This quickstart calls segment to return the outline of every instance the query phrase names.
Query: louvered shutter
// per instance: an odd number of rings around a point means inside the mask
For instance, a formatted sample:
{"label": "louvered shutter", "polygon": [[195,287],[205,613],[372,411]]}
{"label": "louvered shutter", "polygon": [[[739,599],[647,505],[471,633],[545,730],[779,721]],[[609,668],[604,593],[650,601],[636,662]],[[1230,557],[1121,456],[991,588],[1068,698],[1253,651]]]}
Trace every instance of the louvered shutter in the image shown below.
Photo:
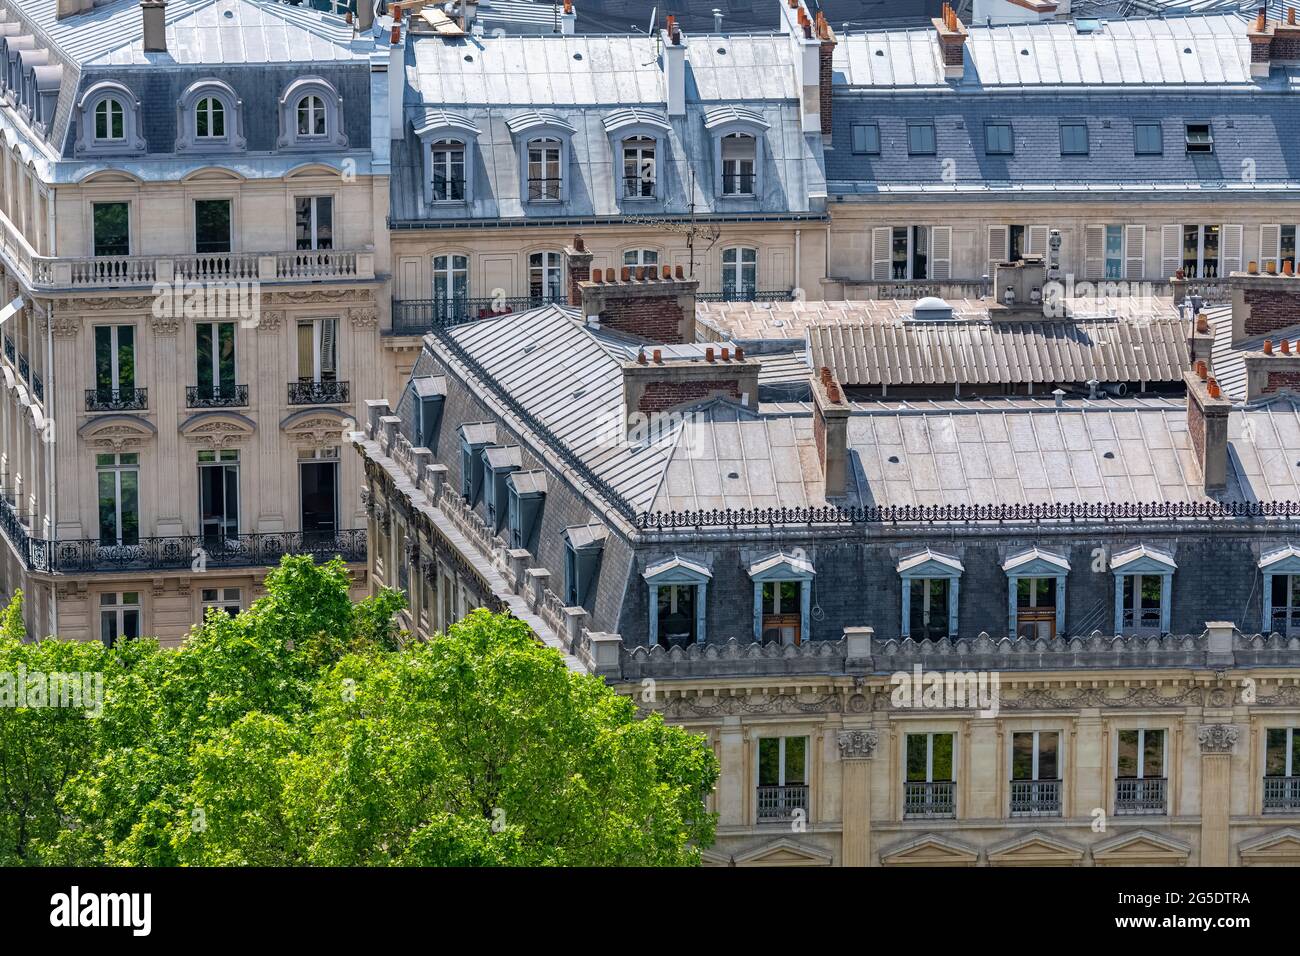
{"label": "louvered shutter", "polygon": [[890,262],[891,240],[892,231],[890,227],[877,227],[872,229],[872,280],[887,280],[891,278]]}
{"label": "louvered shutter", "polygon": [[988,259],[987,274],[992,281],[994,277],[996,264],[1005,260],[1007,255],[1008,233],[1008,227],[1004,225],[990,225],[988,231],[987,261]]}
{"label": "louvered shutter", "polygon": [[1259,271],[1268,271],[1268,263],[1272,260],[1274,270],[1280,270],[1280,224],[1275,224],[1260,225],[1259,252]]}
{"label": "louvered shutter", "polygon": [[1145,251],[1146,229],[1145,225],[1127,225],[1125,229],[1125,279],[1144,279],[1145,267]]}
{"label": "louvered shutter", "polygon": [[1242,225],[1225,225],[1221,226],[1220,249],[1218,268],[1219,277],[1225,277],[1233,272],[1241,272],[1243,268],[1243,237],[1244,229]]}
{"label": "louvered shutter", "polygon": [[1104,277],[1105,235],[1106,231],[1105,225],[1086,225],[1085,232],[1084,276],[1087,279],[1098,279]]}
{"label": "louvered shutter", "polygon": [[1161,261],[1162,279],[1173,278],[1181,267],[1182,261],[1182,239],[1183,227],[1179,225],[1163,225],[1161,229]]}
{"label": "louvered shutter", "polygon": [[1025,255],[1046,257],[1048,250],[1049,227],[1045,225],[1031,225],[1026,228],[1026,242]]}
{"label": "louvered shutter", "polygon": [[931,266],[929,279],[945,281],[951,277],[952,235],[952,228],[947,226],[936,226],[931,228]]}

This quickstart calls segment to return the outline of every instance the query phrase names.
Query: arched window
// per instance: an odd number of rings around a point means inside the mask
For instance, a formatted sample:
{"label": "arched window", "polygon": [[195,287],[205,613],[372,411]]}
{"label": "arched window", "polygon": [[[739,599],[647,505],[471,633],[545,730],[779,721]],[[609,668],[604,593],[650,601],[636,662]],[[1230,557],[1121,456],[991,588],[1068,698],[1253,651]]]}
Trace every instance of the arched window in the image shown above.
{"label": "arched window", "polygon": [[561,163],[562,149],[560,140],[552,138],[541,138],[528,141],[527,153],[528,200],[533,201],[559,201],[562,195],[562,180]]}
{"label": "arched window", "polygon": [[465,200],[465,165],[466,153],[465,144],[459,141],[445,139],[432,143],[431,151],[432,199],[437,202],[460,202]]}
{"label": "arched window", "polygon": [[752,301],[757,291],[757,250],[750,247],[732,247],[724,250],[722,256],[722,290],[723,298],[728,301]]}
{"label": "arched window", "polygon": [[297,106],[297,132],[300,137],[323,137],[327,135],[327,116],[324,101],[317,95],[307,95],[299,99]]}
{"label": "arched window", "polygon": [[195,109],[195,138],[201,140],[207,140],[224,138],[226,134],[225,107],[221,100],[215,97],[205,97],[200,99]]}
{"label": "arched window", "polygon": [[560,301],[563,296],[562,255],[558,252],[546,251],[532,253],[529,257],[529,294],[531,299],[539,303]]}
{"label": "arched window", "polygon": [[120,101],[112,97],[101,100],[96,106],[94,116],[94,139],[98,141],[120,141],[125,139],[125,111]]}

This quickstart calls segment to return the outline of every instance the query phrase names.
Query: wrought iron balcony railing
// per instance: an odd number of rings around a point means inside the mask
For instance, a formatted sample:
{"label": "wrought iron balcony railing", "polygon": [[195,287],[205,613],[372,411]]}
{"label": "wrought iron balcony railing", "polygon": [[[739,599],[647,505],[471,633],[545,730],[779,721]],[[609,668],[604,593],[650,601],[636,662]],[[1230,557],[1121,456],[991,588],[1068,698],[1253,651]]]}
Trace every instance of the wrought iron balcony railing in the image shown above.
{"label": "wrought iron balcony railing", "polygon": [[348,403],[350,394],[350,383],[346,381],[318,381],[304,380],[288,383],[288,405],[299,405]]}
{"label": "wrought iron balcony railing", "polygon": [[[285,532],[232,535],[188,535],[140,538],[132,544],[103,544],[97,538],[53,541],[28,537],[25,542],[30,570],[50,573],[103,573],[121,571],[191,570],[197,566],[208,569],[275,565],[284,554],[308,554],[321,561],[338,556],[349,562],[357,563],[366,561],[366,533],[364,528],[332,532]],[[10,527],[0,517],[0,525],[9,533]],[[20,542],[11,535],[11,541],[17,548]]]}
{"label": "wrought iron balcony railing", "polygon": [[38,401],[44,401],[45,394],[43,381],[41,377],[38,373],[32,372],[31,382],[35,396]]}
{"label": "wrought iron balcony railing", "polygon": [[1267,776],[1263,777],[1263,812],[1268,813],[1275,813],[1300,811],[1300,777]]}
{"label": "wrought iron balcony railing", "polygon": [[6,358],[12,363],[16,361],[16,347],[13,339],[10,335],[5,335],[4,340],[4,350]]}
{"label": "wrought iron balcony railing", "polygon": [[147,388],[118,388],[116,389],[86,389],[86,411],[127,411],[148,409]]}
{"label": "wrought iron balcony railing", "polygon": [[796,810],[807,812],[809,787],[805,784],[777,786],[757,786],[757,817],[759,821],[786,820],[792,818]]}
{"label": "wrought iron balcony railing", "polygon": [[187,408],[212,408],[243,407],[249,405],[249,385],[232,385],[230,386],[216,386],[209,388],[194,386],[187,387],[186,392]]}
{"label": "wrought iron balcony railing", "polygon": [[539,307],[564,300],[562,296],[540,295],[535,296],[473,298],[456,296],[423,300],[406,300],[394,299],[392,303],[392,335],[422,335],[436,328],[444,328]]}
{"label": "wrought iron balcony railing", "polygon": [[1166,813],[1167,780],[1163,778],[1120,778],[1116,780],[1116,813],[1131,815],[1161,815]]}
{"label": "wrought iron balcony railing", "polygon": [[1061,812],[1061,781],[1057,780],[1010,780],[1011,794],[1010,812],[1012,816],[1059,816]]}
{"label": "wrought iron balcony railing", "polygon": [[955,781],[921,782],[907,781],[905,785],[904,804],[904,813],[906,817],[955,817]]}
{"label": "wrought iron balcony railing", "polygon": [[25,380],[30,381],[30,368],[28,356],[22,353],[18,353],[17,363],[20,376]]}
{"label": "wrought iron balcony railing", "polygon": [[794,298],[791,289],[775,290],[758,290],[755,286],[747,285],[738,286],[726,286],[722,291],[697,293],[696,301],[713,302],[771,302],[790,301]]}

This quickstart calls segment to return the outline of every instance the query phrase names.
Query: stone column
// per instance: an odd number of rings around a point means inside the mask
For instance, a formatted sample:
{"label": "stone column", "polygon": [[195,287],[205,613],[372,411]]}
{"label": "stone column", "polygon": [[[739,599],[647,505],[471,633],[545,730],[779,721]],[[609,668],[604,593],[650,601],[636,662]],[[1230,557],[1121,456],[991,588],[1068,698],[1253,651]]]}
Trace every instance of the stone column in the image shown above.
{"label": "stone column", "polygon": [[1230,812],[1232,752],[1238,737],[1238,728],[1230,724],[1206,724],[1199,727],[1198,734],[1201,756],[1201,819],[1200,866],[1228,866],[1230,862],[1229,819]]}
{"label": "stone column", "polygon": [[877,732],[869,729],[846,729],[837,734],[841,760],[842,862],[843,866],[864,867],[870,865],[871,843],[871,767],[878,741]]}
{"label": "stone column", "polygon": [[720,773],[717,785],[717,805],[719,813],[719,827],[740,826],[747,822],[744,817],[746,776],[744,731],[739,716],[725,716],[720,733]]}

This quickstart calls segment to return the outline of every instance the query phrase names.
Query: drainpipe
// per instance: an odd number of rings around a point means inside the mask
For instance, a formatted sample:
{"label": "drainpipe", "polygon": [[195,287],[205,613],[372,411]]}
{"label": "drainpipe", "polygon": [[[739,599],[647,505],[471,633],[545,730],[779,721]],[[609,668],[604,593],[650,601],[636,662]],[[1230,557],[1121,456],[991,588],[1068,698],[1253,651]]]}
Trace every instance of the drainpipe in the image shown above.
{"label": "drainpipe", "polygon": [[[44,409],[46,422],[56,421],[53,416],[54,397],[56,393],[54,374],[53,336],[52,332],[54,317],[54,300],[51,298],[47,314],[47,352]],[[56,539],[57,520],[57,484],[54,473],[54,434],[52,428],[50,434],[51,440],[45,442],[46,450],[48,509],[50,519],[49,540]],[[59,632],[58,628],[57,589],[51,582],[51,634],[57,637]]]}
{"label": "drainpipe", "polygon": [[802,289],[801,254],[801,229],[796,228],[794,232],[794,267],[795,289]]}

